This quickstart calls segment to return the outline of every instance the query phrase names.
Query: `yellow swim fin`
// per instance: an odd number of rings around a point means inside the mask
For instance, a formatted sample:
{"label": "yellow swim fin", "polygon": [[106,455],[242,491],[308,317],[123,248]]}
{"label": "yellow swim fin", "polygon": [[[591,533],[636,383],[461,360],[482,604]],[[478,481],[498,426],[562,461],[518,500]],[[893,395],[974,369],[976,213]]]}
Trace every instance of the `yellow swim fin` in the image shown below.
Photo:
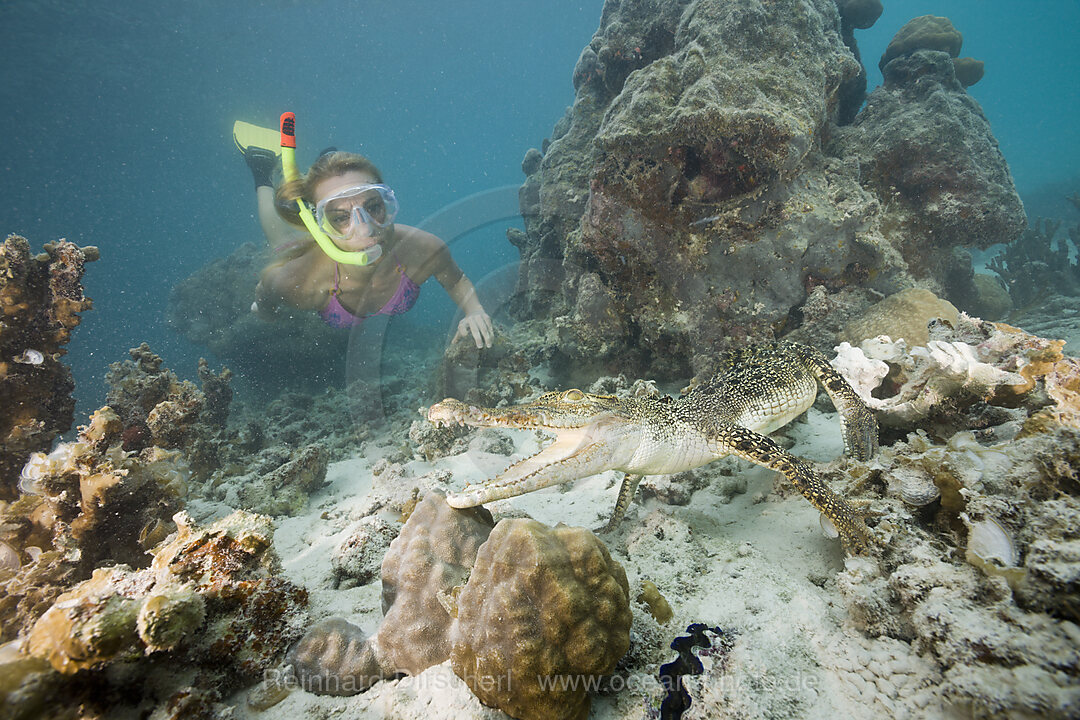
{"label": "yellow swim fin", "polygon": [[262,127],[243,121],[238,120],[234,123],[233,130],[234,143],[243,154],[248,147],[258,147],[272,152],[276,155],[280,155],[280,130]]}

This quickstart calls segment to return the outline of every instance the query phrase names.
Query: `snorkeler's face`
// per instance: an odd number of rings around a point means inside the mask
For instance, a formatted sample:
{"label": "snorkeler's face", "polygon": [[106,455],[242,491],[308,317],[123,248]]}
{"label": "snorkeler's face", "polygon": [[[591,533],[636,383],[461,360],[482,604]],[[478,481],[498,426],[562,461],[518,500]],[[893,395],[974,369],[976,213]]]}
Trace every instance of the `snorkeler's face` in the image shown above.
{"label": "snorkeler's face", "polygon": [[354,244],[363,249],[377,242],[391,225],[398,208],[396,197],[389,187],[374,182],[374,178],[364,173],[354,171],[328,178],[317,184],[315,190],[316,206],[315,219],[323,231],[336,240]]}

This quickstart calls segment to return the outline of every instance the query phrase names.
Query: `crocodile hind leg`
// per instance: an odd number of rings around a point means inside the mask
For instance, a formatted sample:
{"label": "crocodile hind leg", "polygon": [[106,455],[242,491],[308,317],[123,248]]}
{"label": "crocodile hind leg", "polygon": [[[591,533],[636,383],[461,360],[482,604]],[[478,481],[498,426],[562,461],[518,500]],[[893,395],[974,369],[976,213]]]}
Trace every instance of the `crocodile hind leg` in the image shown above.
{"label": "crocodile hind leg", "polygon": [[768,437],[736,425],[723,425],[713,433],[712,441],[719,445],[722,451],[776,471],[782,472],[809,501],[832,522],[838,531],[845,549],[852,553],[861,553],[865,550],[869,540],[869,535],[862,517],[820,479],[810,465],[787,452]]}
{"label": "crocodile hind leg", "polygon": [[620,488],[617,501],[611,517],[608,522],[599,532],[608,532],[614,530],[623,519],[634,497],[637,488],[643,477],[642,475],[625,474]]}
{"label": "crocodile hind leg", "polygon": [[878,425],[873,413],[842,375],[836,370],[822,353],[811,347],[794,343],[786,343],[787,347],[793,351],[806,365],[826,391],[839,414],[845,448],[845,454],[859,460],[868,460],[876,453],[878,446]]}

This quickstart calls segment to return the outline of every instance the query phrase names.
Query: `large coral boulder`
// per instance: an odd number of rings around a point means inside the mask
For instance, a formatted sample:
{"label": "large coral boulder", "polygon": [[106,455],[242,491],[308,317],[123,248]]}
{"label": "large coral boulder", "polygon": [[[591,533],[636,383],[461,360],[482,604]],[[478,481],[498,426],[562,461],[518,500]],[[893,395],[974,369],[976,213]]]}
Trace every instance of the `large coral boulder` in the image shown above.
{"label": "large coral boulder", "polygon": [[451,655],[452,668],[483,702],[522,720],[581,720],[588,715],[590,704],[585,680],[610,673],[629,647],[630,622],[629,591],[625,571],[596,536],[586,529],[560,525],[552,529],[531,519],[507,519],[499,522],[479,552],[473,571],[458,598],[455,640]]}

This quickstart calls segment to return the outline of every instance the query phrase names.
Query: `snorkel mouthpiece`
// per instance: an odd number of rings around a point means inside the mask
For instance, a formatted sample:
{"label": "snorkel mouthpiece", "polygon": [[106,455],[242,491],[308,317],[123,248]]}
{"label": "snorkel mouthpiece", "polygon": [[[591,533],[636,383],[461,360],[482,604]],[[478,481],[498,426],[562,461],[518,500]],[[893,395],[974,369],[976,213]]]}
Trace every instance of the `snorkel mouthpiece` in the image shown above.
{"label": "snorkel mouthpiece", "polygon": [[[338,247],[332,240],[318,225],[310,209],[301,197],[296,199],[299,217],[322,251],[335,262],[353,265],[367,265],[381,256],[381,247],[377,244],[367,251],[345,251]],[[281,114],[280,123],[280,140],[283,177],[287,181],[299,179],[300,174],[296,164],[295,153],[296,144],[295,133],[295,115],[292,111]]]}

